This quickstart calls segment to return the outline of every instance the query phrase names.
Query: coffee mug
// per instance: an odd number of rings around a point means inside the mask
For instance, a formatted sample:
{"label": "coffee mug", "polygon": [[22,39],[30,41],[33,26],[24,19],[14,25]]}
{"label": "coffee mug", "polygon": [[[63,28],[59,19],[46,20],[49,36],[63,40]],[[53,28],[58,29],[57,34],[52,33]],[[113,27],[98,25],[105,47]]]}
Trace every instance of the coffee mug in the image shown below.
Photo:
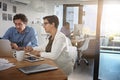
{"label": "coffee mug", "polygon": [[13,57],[14,57],[18,60],[16,61],[21,61],[25,58],[24,57],[25,52],[23,51],[16,51],[13,53]]}

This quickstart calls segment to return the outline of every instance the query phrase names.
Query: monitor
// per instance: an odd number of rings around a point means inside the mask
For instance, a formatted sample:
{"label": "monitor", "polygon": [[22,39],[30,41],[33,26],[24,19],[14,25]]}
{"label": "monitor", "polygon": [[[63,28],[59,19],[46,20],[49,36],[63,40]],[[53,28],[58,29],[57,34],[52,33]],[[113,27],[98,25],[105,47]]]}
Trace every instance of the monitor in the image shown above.
{"label": "monitor", "polygon": [[76,36],[80,36],[82,33],[83,24],[74,24],[74,29],[73,34]]}

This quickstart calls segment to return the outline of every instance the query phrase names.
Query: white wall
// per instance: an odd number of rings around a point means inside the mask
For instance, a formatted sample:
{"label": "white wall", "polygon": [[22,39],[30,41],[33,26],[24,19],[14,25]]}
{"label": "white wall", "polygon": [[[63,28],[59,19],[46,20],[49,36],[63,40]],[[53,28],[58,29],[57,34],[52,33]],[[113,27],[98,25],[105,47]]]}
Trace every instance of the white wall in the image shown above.
{"label": "white wall", "polygon": [[[7,3],[7,4],[7,8],[8,6],[7,11],[2,11],[3,6],[1,4],[0,13],[0,17],[1,15],[0,20],[0,35],[1,37],[4,33],[9,27],[9,26],[13,25],[12,21],[3,21],[2,18],[2,13],[10,14],[14,15],[13,11],[12,13],[12,8],[11,4],[9,3]],[[4,0],[2,0],[2,3],[6,3]],[[9,7],[10,5],[11,7]]]}
{"label": "white wall", "polygon": [[90,28],[89,29],[91,33],[91,35],[97,34],[96,33],[96,28],[97,14],[97,5],[85,5],[83,9],[84,9],[85,13],[85,14],[83,18],[84,27],[86,28]]}
{"label": "white wall", "polygon": [[55,7],[54,14],[58,16],[59,20],[59,25],[58,30],[60,30],[63,25],[63,5],[56,5]]}

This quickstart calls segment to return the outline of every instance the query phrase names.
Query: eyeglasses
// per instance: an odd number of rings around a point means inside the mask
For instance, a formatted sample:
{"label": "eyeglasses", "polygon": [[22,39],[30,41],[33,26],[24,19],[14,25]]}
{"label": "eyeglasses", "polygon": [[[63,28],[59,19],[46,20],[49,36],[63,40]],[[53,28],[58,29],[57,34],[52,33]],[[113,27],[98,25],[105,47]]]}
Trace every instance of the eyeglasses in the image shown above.
{"label": "eyeglasses", "polygon": [[48,22],[46,22],[41,25],[43,26],[45,26],[50,23]]}

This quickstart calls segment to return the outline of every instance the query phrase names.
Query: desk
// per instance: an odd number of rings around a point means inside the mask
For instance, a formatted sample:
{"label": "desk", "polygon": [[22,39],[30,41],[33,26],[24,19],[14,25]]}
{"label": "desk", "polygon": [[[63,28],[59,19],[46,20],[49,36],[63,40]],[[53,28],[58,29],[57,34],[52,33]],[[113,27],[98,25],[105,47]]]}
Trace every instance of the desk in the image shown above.
{"label": "desk", "polygon": [[53,61],[49,59],[45,59],[44,61],[34,62],[32,63],[27,61],[23,61],[19,62],[17,61],[13,58],[5,58],[7,59],[11,62],[15,64],[17,66],[8,69],[6,70],[0,71],[0,79],[5,80],[35,80],[33,79],[38,80],[67,80],[67,76],[65,75],[61,69],[54,70],[52,71],[44,72],[32,74],[27,75],[23,73],[16,68],[18,68],[26,66],[34,65],[43,64],[45,63],[50,64],[56,66],[56,65]]}
{"label": "desk", "polygon": [[120,47],[110,46],[100,46],[100,49],[103,50],[111,50],[116,51],[120,51]]}
{"label": "desk", "polygon": [[112,40],[112,46],[118,46],[119,48],[120,44],[120,40]]}

